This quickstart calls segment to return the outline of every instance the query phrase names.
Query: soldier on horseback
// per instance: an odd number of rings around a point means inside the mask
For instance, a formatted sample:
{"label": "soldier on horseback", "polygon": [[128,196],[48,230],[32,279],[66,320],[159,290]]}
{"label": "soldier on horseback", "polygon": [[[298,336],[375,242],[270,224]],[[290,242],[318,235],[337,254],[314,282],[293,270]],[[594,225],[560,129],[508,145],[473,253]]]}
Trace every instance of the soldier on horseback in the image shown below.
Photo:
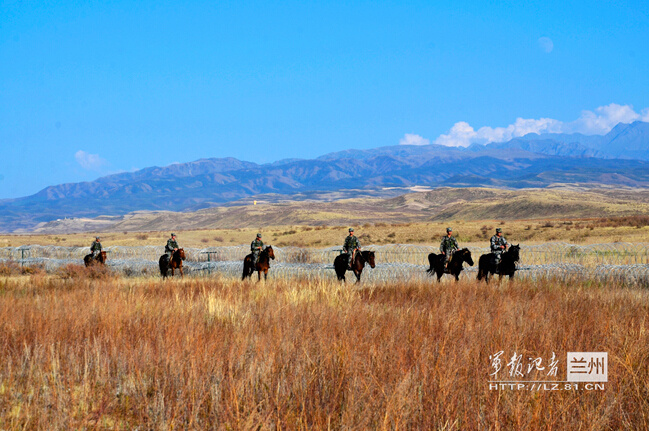
{"label": "soldier on horseback", "polygon": [[252,262],[252,267],[255,268],[255,266],[258,260],[259,255],[263,249],[264,243],[263,245],[262,237],[261,233],[257,233],[256,239],[255,240],[251,242]]}
{"label": "soldier on horseback", "polygon": [[490,247],[491,251],[494,256],[494,260],[497,267],[500,263],[502,254],[507,248],[509,244],[506,239],[502,235],[502,229],[497,227],[495,235],[491,237],[490,243]]}
{"label": "soldier on horseback", "polygon": [[91,245],[90,249],[92,256],[93,259],[96,259],[99,254],[100,254],[102,250],[102,246],[100,242],[100,238],[101,237],[97,236]]}
{"label": "soldier on horseback", "polygon": [[171,259],[175,251],[179,249],[179,246],[176,240],[176,236],[175,233],[171,233],[171,237],[167,242],[165,246],[165,253],[167,257],[167,258],[168,263]]}
{"label": "soldier on horseback", "polygon": [[360,243],[357,237],[354,236],[354,229],[349,227],[349,235],[345,239],[343,246],[343,252],[347,254],[348,262],[348,267],[351,271],[352,267],[352,263],[357,251],[359,251],[361,247]]}
{"label": "soldier on horseback", "polygon": [[446,271],[448,267],[448,263],[451,259],[454,253],[460,248],[456,239],[452,234],[453,230],[449,226],[446,229],[447,234],[442,239],[440,246],[440,251],[444,257],[444,267]]}

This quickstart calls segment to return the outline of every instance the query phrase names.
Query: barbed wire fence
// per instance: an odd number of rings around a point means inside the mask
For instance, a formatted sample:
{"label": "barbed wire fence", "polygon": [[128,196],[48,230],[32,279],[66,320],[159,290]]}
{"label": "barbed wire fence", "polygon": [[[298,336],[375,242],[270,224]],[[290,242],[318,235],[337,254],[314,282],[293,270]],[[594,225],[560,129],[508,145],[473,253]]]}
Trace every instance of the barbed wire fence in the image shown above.
{"label": "barbed wire fence", "polygon": [[[577,277],[584,278],[616,280],[649,286],[649,243],[613,243],[582,245],[555,242],[538,245],[521,245],[518,277],[537,279],[550,277],[565,279]],[[440,252],[436,247],[410,244],[368,245],[363,249],[375,251],[377,266],[373,269],[368,268],[362,273],[363,280],[373,281],[424,280],[429,278],[425,271],[428,266],[428,254]],[[340,246],[321,249],[293,247],[273,247],[276,258],[271,264],[270,276],[315,279],[335,277],[332,264],[335,257],[342,252]],[[200,248],[185,248],[186,260],[184,265],[189,275],[206,276],[218,273],[228,276],[241,276],[243,258],[249,253],[249,246],[231,246]],[[23,266],[39,266],[50,272],[69,264],[83,264],[83,257],[89,253],[89,247],[75,247],[30,245],[18,247],[0,247],[0,263],[10,261],[16,262]],[[158,260],[164,252],[163,246],[113,246],[104,248],[108,255],[107,266],[126,275],[159,275]],[[479,256],[489,252],[488,247],[475,247],[469,246],[476,266],[466,267],[461,277],[475,278]]]}

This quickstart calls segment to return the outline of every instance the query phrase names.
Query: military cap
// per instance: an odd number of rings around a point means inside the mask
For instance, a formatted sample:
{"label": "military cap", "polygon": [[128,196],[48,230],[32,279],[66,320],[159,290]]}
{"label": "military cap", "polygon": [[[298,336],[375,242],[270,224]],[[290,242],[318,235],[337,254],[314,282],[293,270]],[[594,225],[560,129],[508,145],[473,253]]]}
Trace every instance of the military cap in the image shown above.
{"label": "military cap", "polygon": [[172,238],[174,236],[176,236],[175,233],[171,233]]}
{"label": "military cap", "polygon": [[497,228],[496,231],[496,233],[501,233],[502,231],[502,229],[501,228]]}
{"label": "military cap", "polygon": [[353,228],[349,228],[349,232],[354,232],[354,229]]}
{"label": "military cap", "polygon": [[99,240],[101,238],[98,236],[96,236],[96,240]]}
{"label": "military cap", "polygon": [[447,227],[446,230],[447,232],[451,232],[454,230],[450,227]]}
{"label": "military cap", "polygon": [[262,234],[261,233],[257,233],[257,237],[260,238],[262,237]]}

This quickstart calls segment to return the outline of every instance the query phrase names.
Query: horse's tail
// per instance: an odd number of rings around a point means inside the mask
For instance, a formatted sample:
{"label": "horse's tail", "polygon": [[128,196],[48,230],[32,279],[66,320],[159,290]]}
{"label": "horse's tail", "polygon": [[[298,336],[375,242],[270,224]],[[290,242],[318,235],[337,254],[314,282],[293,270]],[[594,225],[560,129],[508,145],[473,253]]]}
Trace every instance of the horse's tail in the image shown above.
{"label": "horse's tail", "polygon": [[168,261],[166,258],[166,254],[160,257],[159,262],[159,267],[161,275],[163,278],[167,276],[168,266]]}
{"label": "horse's tail", "polygon": [[251,275],[253,271],[251,271],[251,264],[252,260],[250,256],[251,255],[249,255],[244,258],[243,266],[242,279],[243,281],[246,277]]}
{"label": "horse's tail", "polygon": [[334,260],[334,269],[336,273],[337,279],[340,281],[345,281],[345,274],[347,267],[347,263],[346,259],[343,258],[343,255],[338,255]]}
{"label": "horse's tail", "polygon": [[434,262],[437,256],[436,254],[432,253],[431,253],[428,255],[429,267],[426,271],[428,274],[432,276],[432,275],[435,271],[435,267]]}

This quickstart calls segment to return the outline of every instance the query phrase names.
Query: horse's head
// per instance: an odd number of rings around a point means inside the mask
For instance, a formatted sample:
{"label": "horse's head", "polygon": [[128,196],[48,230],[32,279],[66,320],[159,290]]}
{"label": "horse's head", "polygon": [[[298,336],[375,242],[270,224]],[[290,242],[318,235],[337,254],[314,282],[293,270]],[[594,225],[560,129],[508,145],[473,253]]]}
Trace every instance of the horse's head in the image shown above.
{"label": "horse's head", "polygon": [[105,263],[107,259],[107,255],[106,251],[101,251],[98,256],[98,260],[103,263]]}
{"label": "horse's head", "polygon": [[176,253],[177,253],[181,260],[185,260],[186,256],[183,248],[179,248]]}
{"label": "horse's head", "polygon": [[520,246],[518,243],[517,245],[513,245],[510,247],[508,252],[514,262],[518,261],[520,257],[519,254],[520,250]]}
{"label": "horse's head", "polygon": [[469,248],[465,248],[461,250],[462,254],[463,261],[467,262],[470,266],[474,266],[474,262],[472,258],[470,250],[467,249]]}
{"label": "horse's head", "polygon": [[363,259],[369,264],[371,268],[375,268],[375,252],[373,251],[366,251],[362,252]]}
{"label": "horse's head", "polygon": [[264,251],[267,252],[267,253],[269,257],[270,258],[274,260],[275,258],[274,252],[272,246],[271,247],[270,245],[266,247]]}

